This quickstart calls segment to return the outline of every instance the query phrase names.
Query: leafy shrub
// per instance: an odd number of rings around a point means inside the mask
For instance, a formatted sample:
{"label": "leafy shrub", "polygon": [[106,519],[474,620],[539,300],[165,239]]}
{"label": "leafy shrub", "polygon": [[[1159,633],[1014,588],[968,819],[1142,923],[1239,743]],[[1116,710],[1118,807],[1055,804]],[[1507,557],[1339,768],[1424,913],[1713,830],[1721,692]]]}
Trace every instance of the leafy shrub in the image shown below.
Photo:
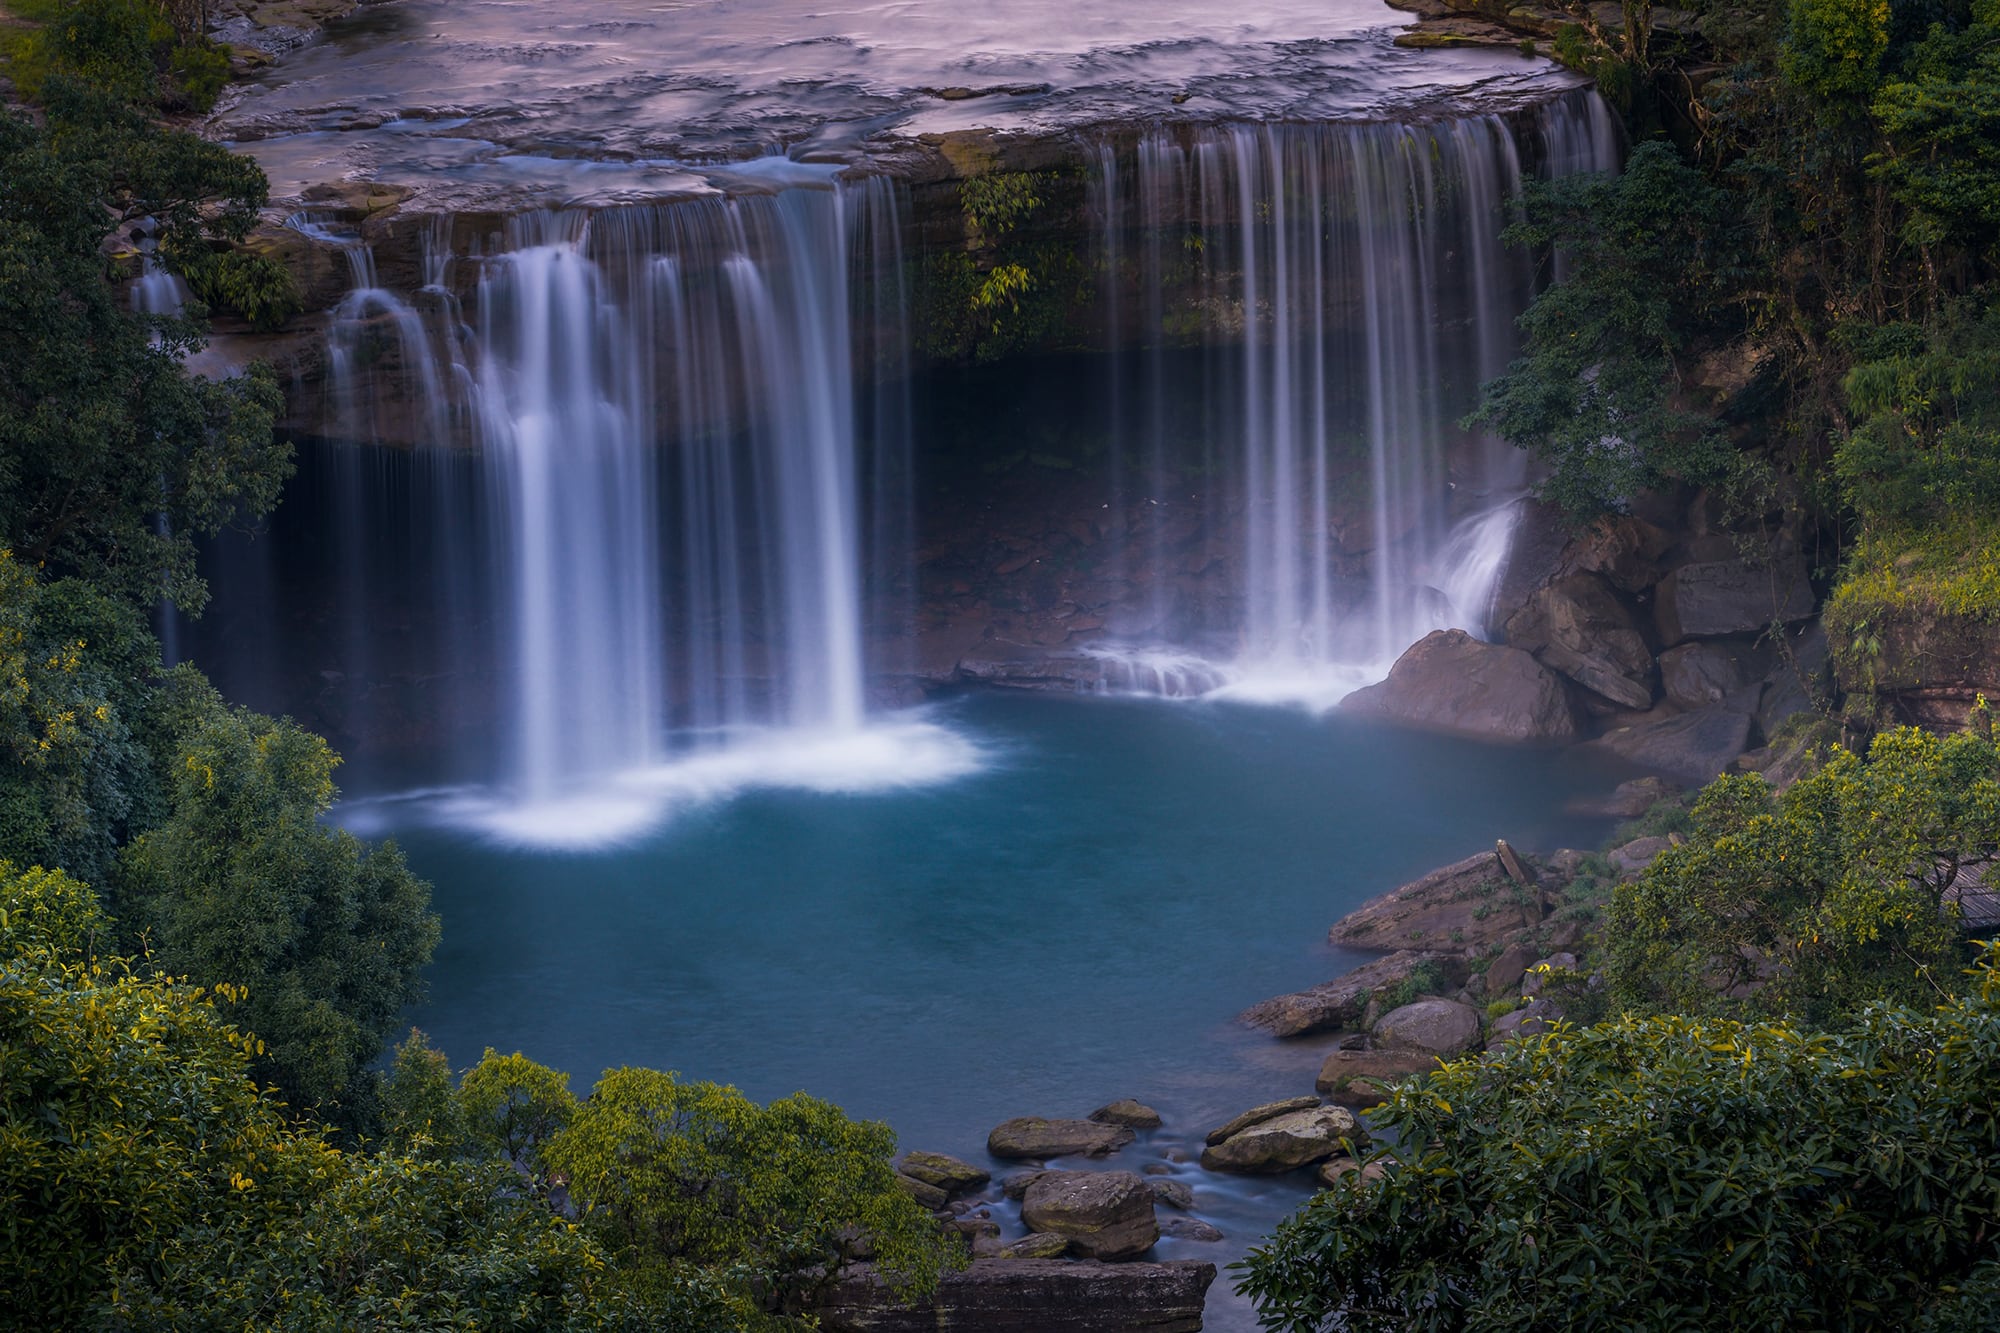
{"label": "leafy shrub", "polygon": [[181,267],[195,296],[206,304],[235,311],[256,329],[269,332],[280,328],[303,309],[303,296],[290,269],[270,257],[238,250],[205,254]]}

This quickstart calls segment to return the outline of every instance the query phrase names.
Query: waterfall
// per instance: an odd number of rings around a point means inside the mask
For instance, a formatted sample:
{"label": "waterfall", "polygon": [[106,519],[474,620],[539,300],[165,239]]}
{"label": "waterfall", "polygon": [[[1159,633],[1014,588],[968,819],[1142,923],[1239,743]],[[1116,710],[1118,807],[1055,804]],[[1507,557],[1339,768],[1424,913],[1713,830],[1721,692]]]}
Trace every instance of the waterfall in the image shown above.
{"label": "waterfall", "polygon": [[[1515,345],[1513,320],[1532,293],[1533,261],[1498,240],[1527,174],[1615,168],[1617,124],[1595,93],[1578,93],[1539,110],[1527,136],[1498,114],[1424,124],[1288,124],[1224,127],[1181,136],[1157,132],[1124,157],[1102,156],[1094,189],[1103,270],[1144,294],[1140,321],[1111,320],[1114,358],[1136,366],[1144,407],[1115,413],[1115,454],[1153,496],[1189,490],[1177,480],[1197,472],[1214,479],[1205,502],[1209,524],[1232,532],[1242,617],[1230,642],[1178,615],[1159,537],[1150,536],[1151,626],[1096,654],[1136,665],[1107,671],[1107,681],[1224,682],[1224,692],[1325,703],[1382,674],[1401,651],[1431,629],[1457,626],[1483,636],[1527,478],[1521,452],[1455,424],[1476,403],[1479,384],[1503,371]],[[1162,346],[1192,317],[1212,349],[1203,362],[1209,413],[1201,459],[1174,456]],[[1192,263],[1202,272],[1191,293],[1174,275]]]}

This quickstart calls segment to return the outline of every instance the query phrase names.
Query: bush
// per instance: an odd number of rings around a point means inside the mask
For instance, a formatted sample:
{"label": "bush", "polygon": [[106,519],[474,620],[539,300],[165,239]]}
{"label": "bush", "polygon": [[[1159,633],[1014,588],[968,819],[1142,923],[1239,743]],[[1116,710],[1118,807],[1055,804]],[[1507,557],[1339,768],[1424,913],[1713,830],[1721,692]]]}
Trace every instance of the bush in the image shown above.
{"label": "bush", "polygon": [[303,296],[290,269],[269,257],[238,250],[217,253],[208,252],[181,267],[195,296],[206,304],[233,310],[260,332],[279,329],[303,309]]}
{"label": "bush", "polygon": [[1507,1044],[1495,1057],[1462,1061],[1398,1088],[1370,1120],[1399,1150],[1378,1154],[1390,1169],[1374,1181],[1357,1172],[1311,1201],[1245,1260],[1242,1284],[1269,1328],[1403,1330],[1990,1327],[2000,1246],[2000,1198],[1990,1172],[2000,1145],[2000,957],[1987,950],[1971,997],[1927,1012],[1871,1007],[1840,1035],[1681,1017],[1630,1018]]}

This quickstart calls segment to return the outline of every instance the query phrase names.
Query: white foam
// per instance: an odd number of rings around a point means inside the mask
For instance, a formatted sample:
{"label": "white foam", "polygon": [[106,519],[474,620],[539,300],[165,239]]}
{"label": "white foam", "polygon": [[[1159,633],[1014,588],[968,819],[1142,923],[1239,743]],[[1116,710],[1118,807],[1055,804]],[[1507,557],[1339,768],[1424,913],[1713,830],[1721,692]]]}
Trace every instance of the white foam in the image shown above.
{"label": "white foam", "polygon": [[679,815],[758,789],[795,789],[831,794],[859,794],[946,783],[979,770],[986,756],[973,741],[937,723],[904,715],[850,730],[734,730],[713,748],[692,751],[662,763],[629,770],[540,799],[523,801],[492,791],[460,790],[428,801],[437,819],[503,845],[554,850],[587,850],[628,844],[665,828]]}

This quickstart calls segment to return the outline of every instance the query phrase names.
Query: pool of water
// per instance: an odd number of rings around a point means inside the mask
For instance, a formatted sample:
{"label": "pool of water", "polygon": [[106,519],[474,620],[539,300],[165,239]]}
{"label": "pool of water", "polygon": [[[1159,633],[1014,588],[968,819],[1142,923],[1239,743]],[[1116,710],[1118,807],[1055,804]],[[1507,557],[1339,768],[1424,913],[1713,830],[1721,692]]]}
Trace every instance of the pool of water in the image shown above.
{"label": "pool of water", "polygon": [[[425,802],[353,802],[341,813],[369,833],[395,832],[415,869],[432,880],[445,936],[429,975],[430,1001],[410,1016],[462,1066],[490,1045],[569,1070],[580,1092],[605,1068],[636,1063],[734,1084],[761,1100],[803,1089],[894,1126],[902,1143],[984,1162],[987,1130],[1012,1115],[1079,1116],[1116,1097],[1134,1096],[1162,1110],[1167,1126],[1101,1165],[1121,1170],[1196,1152],[1206,1129],[1255,1102],[1310,1091],[1324,1042],[1281,1043],[1240,1029],[1233,1015],[1264,997],[1318,983],[1366,959],[1324,943],[1328,924],[1365,899],[1503,837],[1532,850],[1595,842],[1604,826],[1562,814],[1565,801],[1623,776],[1581,755],[1493,748],[1365,726],[1334,715],[1220,704],[976,693],[931,708],[928,718],[976,747],[974,771],[935,785],[857,794],[756,787],[688,806],[645,839],[590,853],[529,852],[440,821]],[[1211,1177],[1184,1160],[1171,1167],[1197,1189],[1198,1214],[1226,1232],[1224,1244],[1162,1241],[1159,1257],[1233,1260],[1306,1196],[1309,1180]],[[1253,1327],[1224,1277],[1211,1296],[1211,1329]]]}

